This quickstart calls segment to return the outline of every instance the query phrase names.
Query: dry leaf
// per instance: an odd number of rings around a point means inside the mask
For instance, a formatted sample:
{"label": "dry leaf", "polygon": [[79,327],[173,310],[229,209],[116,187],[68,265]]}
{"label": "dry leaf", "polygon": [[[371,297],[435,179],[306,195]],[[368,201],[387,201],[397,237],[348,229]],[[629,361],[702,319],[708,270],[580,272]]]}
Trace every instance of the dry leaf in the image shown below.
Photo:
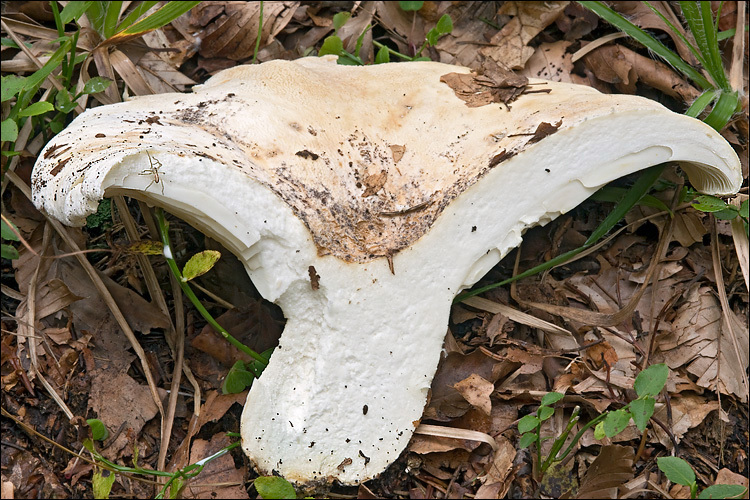
{"label": "dry leaf", "polygon": [[[197,480],[190,481],[182,492],[181,497],[188,499],[213,499],[217,498],[228,499],[249,499],[248,494],[244,486],[246,472],[245,467],[237,469],[231,454],[226,454],[207,463]],[[209,442],[198,438],[194,441],[191,451],[190,463],[195,463],[216,453],[223,448],[230,445],[232,440],[224,432],[213,435]],[[209,481],[201,480],[201,477],[210,479]],[[210,483],[203,486],[204,482]]]}
{"label": "dry leaf", "polygon": [[497,13],[514,16],[489,42],[493,45],[480,49],[480,53],[512,69],[523,69],[527,61],[534,54],[534,49],[528,46],[532,39],[545,28],[557,19],[569,2],[565,1],[555,1],[543,2],[537,1],[519,2],[512,1],[504,3]]}
{"label": "dry leaf", "polygon": [[473,374],[452,386],[473,406],[483,411],[486,415],[490,415],[492,406],[490,396],[494,390],[494,384],[476,374]]}
{"label": "dry leaf", "polygon": [[602,446],[600,453],[588,469],[582,481],[576,498],[583,499],[603,499],[607,498],[614,499],[619,497],[617,488],[634,477],[633,469],[634,453],[631,447],[615,445]]}

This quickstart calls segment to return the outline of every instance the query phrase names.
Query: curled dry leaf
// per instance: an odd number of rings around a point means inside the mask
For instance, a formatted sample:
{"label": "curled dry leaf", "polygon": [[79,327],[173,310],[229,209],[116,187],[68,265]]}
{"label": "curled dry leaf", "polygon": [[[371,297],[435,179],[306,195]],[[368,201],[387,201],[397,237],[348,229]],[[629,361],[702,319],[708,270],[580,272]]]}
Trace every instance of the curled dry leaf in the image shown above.
{"label": "curled dry leaf", "polygon": [[631,94],[635,93],[638,81],[657,89],[674,98],[678,98],[686,102],[691,102],[699,96],[700,92],[683,79],[667,65],[661,62],[641,55],[621,45],[608,45],[599,48],[584,56],[585,63],[599,79],[612,84],[621,92]]}

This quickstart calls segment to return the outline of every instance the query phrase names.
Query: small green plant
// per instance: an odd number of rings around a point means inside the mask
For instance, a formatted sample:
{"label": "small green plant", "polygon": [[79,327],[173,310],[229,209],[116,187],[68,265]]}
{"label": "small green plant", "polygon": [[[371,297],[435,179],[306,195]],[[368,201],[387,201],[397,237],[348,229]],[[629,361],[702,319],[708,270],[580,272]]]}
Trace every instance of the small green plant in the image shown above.
{"label": "small green plant", "polygon": [[89,452],[96,463],[100,465],[95,471],[92,480],[92,484],[95,498],[108,498],[115,478],[115,473],[122,473],[169,478],[155,497],[159,499],[164,498],[177,498],[180,491],[187,481],[201,473],[206,464],[228,453],[240,445],[240,440],[227,446],[210,456],[174,472],[168,472],[143,468],[138,465],[138,448],[134,447],[133,462],[133,467],[122,466],[111,461],[102,456],[96,449],[93,438],[86,438],[82,444]]}
{"label": "small green plant", "polygon": [[742,498],[747,490],[744,486],[739,485],[719,484],[712,485],[704,489],[698,495],[696,478],[695,474],[691,466],[683,458],[671,457],[657,457],[657,466],[665,474],[668,479],[674,483],[690,487],[691,499],[711,499]]}
{"label": "small green plant", "polygon": [[[595,438],[613,437],[623,431],[632,419],[640,431],[644,431],[654,411],[656,395],[661,391],[667,381],[669,370],[665,364],[656,364],[640,372],[634,381],[634,389],[639,397],[618,410],[604,412],[580,428],[567,448],[560,453],[570,433],[579,420],[580,407],[576,406],[563,432],[557,438],[541,436],[541,424],[555,413],[552,405],[564,398],[563,394],[552,392],[545,395],[536,413],[521,418],[518,423],[518,428],[521,438],[518,445],[524,448],[536,443],[538,479],[541,479],[550,466],[565,459],[587,429],[596,426],[594,432]],[[550,439],[555,439],[548,455],[543,458],[541,442]]]}
{"label": "small green plant", "polygon": [[207,272],[213,267],[220,257],[220,252],[212,250],[205,250],[192,256],[180,271],[172,253],[169,235],[169,225],[161,208],[157,208],[155,213],[162,242],[162,251],[171,270],[183,291],[197,310],[209,324],[236,348],[252,357],[254,361],[246,364],[241,361],[236,362],[229,372],[221,388],[224,393],[236,393],[241,392],[252,384],[253,378],[257,378],[268,364],[273,348],[260,354],[240,342],[221,326],[205,308],[193,291],[188,282],[193,279]]}
{"label": "small green plant", "polygon": [[[338,63],[345,65],[361,65],[365,64],[359,55],[365,35],[373,26],[367,25],[358,38],[353,55],[344,49],[342,40],[338,35],[338,31],[348,20],[352,15],[348,12],[341,12],[333,15],[334,34],[326,38],[318,53],[319,56],[331,54],[339,56]],[[452,18],[446,13],[438,21],[436,25],[427,34],[425,40],[414,56],[408,56],[392,49],[377,41],[373,41],[374,45],[379,48],[374,63],[378,64],[390,62],[390,56],[393,55],[405,61],[430,61],[428,57],[421,56],[424,49],[429,46],[435,46],[440,37],[451,32],[453,28]],[[424,2],[399,2],[403,11],[414,11],[414,16]]]}

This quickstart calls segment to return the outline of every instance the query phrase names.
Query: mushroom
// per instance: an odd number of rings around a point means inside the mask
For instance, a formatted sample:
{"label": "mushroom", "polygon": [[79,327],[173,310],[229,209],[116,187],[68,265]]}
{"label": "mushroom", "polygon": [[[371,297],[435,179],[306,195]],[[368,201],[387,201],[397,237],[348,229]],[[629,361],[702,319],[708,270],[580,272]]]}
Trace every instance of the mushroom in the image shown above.
{"label": "mushroom", "polygon": [[519,93],[514,99],[472,101],[481,92],[471,85],[485,81],[465,68],[426,61],[358,67],[337,65],[331,56],[239,66],[220,72],[190,94],[153,95],[85,111],[47,145],[36,164],[32,178],[35,205],[66,224],[81,225],[103,197],[121,193],[165,208],[221,242],[241,259],[261,295],[281,307],[288,322],[267,368],[249,391],[241,422],[243,449],[260,473],[278,473],[297,484],[336,480],[349,485],[377,476],[402,453],[419,422],[438,363],[454,296],[477,281],[522,239],[524,229],[548,222],[570,210],[609,181],[661,162],[679,161],[697,190],[718,195],[736,192],[742,182],[739,161],[731,146],[711,127],[641,97],[602,94],[589,87],[531,79],[535,93]]}

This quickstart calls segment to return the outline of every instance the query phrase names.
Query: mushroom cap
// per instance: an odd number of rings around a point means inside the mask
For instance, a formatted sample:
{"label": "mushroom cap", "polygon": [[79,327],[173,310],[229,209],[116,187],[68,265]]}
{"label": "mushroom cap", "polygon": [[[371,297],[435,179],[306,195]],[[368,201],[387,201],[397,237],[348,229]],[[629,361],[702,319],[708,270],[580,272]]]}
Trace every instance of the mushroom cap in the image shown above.
{"label": "mushroom cap", "polygon": [[533,79],[529,83],[550,92],[520,95],[508,108],[498,102],[470,108],[441,77],[452,73],[469,74],[470,69],[431,62],[396,63],[362,67],[339,66],[329,57],[240,66],[222,71],[192,93],[155,95],[85,111],[47,145],[37,161],[32,178],[35,205],[64,222],[81,226],[103,196],[126,194],[166,208],[223,243],[242,260],[262,296],[281,305],[288,323],[268,366],[249,393],[242,420],[243,448],[261,473],[277,472],[297,483],[337,480],[353,484],[376,476],[401,454],[419,420],[440,355],[453,297],[480,278],[521,240],[523,231],[567,212],[609,181],[659,163],[678,160],[697,190],[715,195],[737,192],[742,181],[738,158],[727,142],[703,122],[672,112],[648,99],[623,95],[604,95],[588,87]]}

